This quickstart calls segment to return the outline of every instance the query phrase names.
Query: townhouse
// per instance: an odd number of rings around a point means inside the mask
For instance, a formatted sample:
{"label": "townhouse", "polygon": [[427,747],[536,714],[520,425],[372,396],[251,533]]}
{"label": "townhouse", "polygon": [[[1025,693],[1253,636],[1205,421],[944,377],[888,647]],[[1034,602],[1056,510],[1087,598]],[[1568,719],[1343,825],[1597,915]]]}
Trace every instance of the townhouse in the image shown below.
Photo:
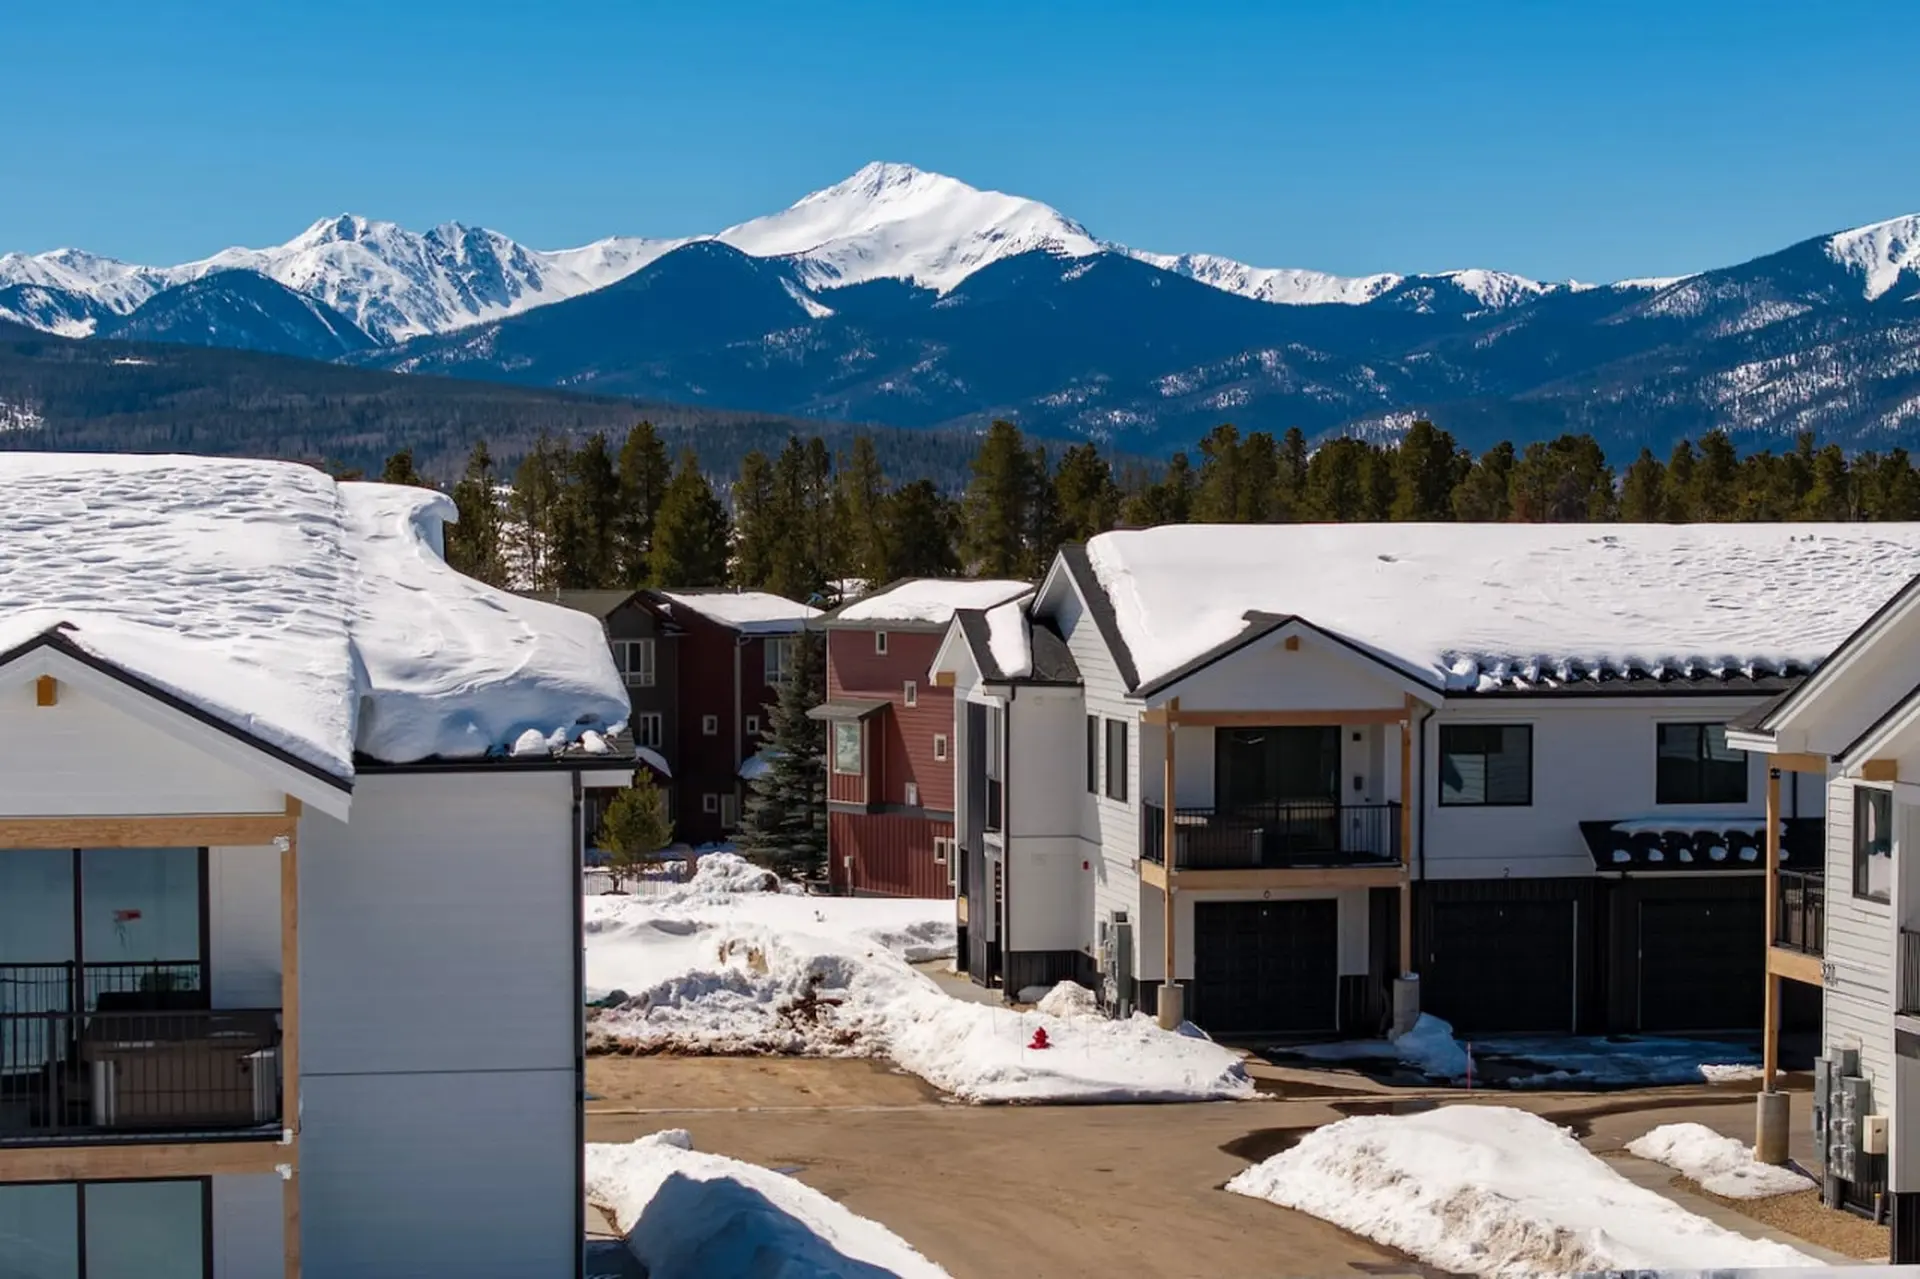
{"label": "townhouse", "polygon": [[454,573],[440,556],[450,500],[429,490],[336,482],[308,467],[245,460],[0,454],[0,1066],[0,1272],[161,1279],[579,1274],[582,1219],[580,828],[584,793],[630,782],[633,765],[607,742],[627,715],[627,696],[597,627],[575,614],[498,592]]}
{"label": "townhouse", "polygon": [[[952,693],[967,968],[1010,994],[1069,975],[1095,982],[1114,1011],[1138,1008],[1230,1036],[1366,1034],[1407,1026],[1422,1006],[1469,1032],[1710,1031],[1760,1026],[1766,967],[1754,944],[1766,917],[1767,771],[1728,744],[1726,725],[1796,684],[1920,563],[1920,529],[1913,526],[1176,526],[1111,533],[1062,550],[1030,599],[955,615],[928,675]],[[1819,864],[1825,787],[1790,784],[1782,798],[1779,857],[1792,868]],[[1796,1025],[1818,1022],[1817,995],[1785,1009]]]}
{"label": "townhouse", "polygon": [[892,583],[822,615],[815,623],[826,635],[826,702],[809,713],[828,724],[829,879],[835,891],[900,896],[946,896],[954,891],[954,806],[953,699],[950,690],[931,681],[927,674],[957,609],[993,607],[1029,591],[1028,584],[1015,581],[907,579]]}

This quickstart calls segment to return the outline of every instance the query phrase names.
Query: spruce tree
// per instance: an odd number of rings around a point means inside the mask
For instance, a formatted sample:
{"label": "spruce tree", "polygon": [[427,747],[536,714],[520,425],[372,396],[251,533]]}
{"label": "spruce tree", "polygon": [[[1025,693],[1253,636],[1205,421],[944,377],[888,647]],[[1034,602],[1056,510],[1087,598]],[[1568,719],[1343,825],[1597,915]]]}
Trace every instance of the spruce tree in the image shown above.
{"label": "spruce tree", "polygon": [[1240,522],[1255,523],[1270,522],[1281,515],[1280,488],[1280,459],[1278,447],[1270,433],[1255,430],[1246,436],[1241,445],[1242,495],[1236,514]]}
{"label": "spruce tree", "polygon": [[673,474],[667,448],[650,421],[642,421],[630,429],[621,448],[617,466],[620,495],[620,517],[616,525],[617,570],[621,585],[635,588],[647,582],[654,521]]}
{"label": "spruce tree", "polygon": [[726,583],[729,557],[729,531],[726,513],[706,478],[692,449],[685,450],[656,516],[650,556],[651,584],[664,588],[718,587]]}
{"label": "spruce tree", "polygon": [[1390,517],[1397,521],[1433,522],[1450,520],[1453,516],[1452,496],[1468,466],[1467,456],[1458,450],[1450,433],[1435,428],[1432,423],[1420,419],[1411,425],[1394,455],[1395,492]]}
{"label": "spruce tree", "polygon": [[1156,481],[1146,477],[1122,503],[1122,518],[1125,525],[1134,529],[1188,523],[1191,517],[1193,496],[1193,477],[1187,453],[1180,451],[1173,455],[1160,479]]}
{"label": "spruce tree", "polygon": [[515,473],[509,505],[510,521],[506,543],[506,557],[512,574],[536,590],[553,590],[557,585],[557,576],[550,552],[563,485],[564,447],[544,432],[522,459]]}
{"label": "spruce tree", "polygon": [[1692,517],[1699,521],[1727,522],[1738,518],[1738,455],[1725,431],[1717,428],[1706,432],[1700,443],[1699,460],[1692,477]]}
{"label": "spruce tree", "polygon": [[1672,523],[1686,523],[1694,520],[1695,504],[1695,474],[1697,458],[1690,440],[1683,439],[1674,446],[1667,463],[1661,507],[1664,521]]}
{"label": "spruce tree", "polygon": [[1242,523],[1247,481],[1244,473],[1241,442],[1237,429],[1229,423],[1214,428],[1197,446],[1201,459],[1190,518],[1197,523]]}
{"label": "spruce tree", "polygon": [[835,478],[834,518],[836,523],[838,552],[835,577],[848,576],[876,584],[889,580],[884,570],[889,553],[884,541],[883,509],[887,499],[887,484],[871,435],[858,435]]}
{"label": "spruce tree", "polygon": [[1451,504],[1455,518],[1463,522],[1504,522],[1511,517],[1511,481],[1515,460],[1515,451],[1512,443],[1503,441],[1488,450],[1472,464],[1452,495]]}
{"label": "spruce tree", "polygon": [[[1828,444],[1817,453],[1814,460],[1812,487],[1802,503],[1799,514],[1802,519],[1817,521],[1845,521],[1854,518],[1855,508],[1852,479],[1844,452],[1836,445]],[[1876,467],[1869,461],[1865,466],[1869,473]]]}
{"label": "spruce tree", "polygon": [[1064,540],[1085,541],[1114,527],[1119,515],[1120,493],[1114,482],[1110,465],[1091,442],[1070,447],[1062,456],[1053,481],[1060,521],[1060,532]]}
{"label": "spruce tree", "polygon": [[563,589],[603,589],[622,583],[619,546],[622,496],[614,461],[603,433],[595,432],[566,458],[566,483],[555,509],[553,562],[556,584]]}
{"label": "spruce tree", "polygon": [[1531,442],[1514,465],[1510,483],[1513,520],[1521,522],[1571,522],[1604,521],[1613,518],[1616,500],[1613,473],[1596,441],[1589,435],[1566,435],[1548,442]]}
{"label": "spruce tree", "polygon": [[1665,468],[1649,449],[1642,448],[1636,460],[1630,464],[1622,480],[1620,500],[1620,519],[1632,523],[1651,523],[1660,521],[1665,482]]}
{"label": "spruce tree", "polygon": [[882,582],[907,577],[950,577],[959,574],[960,562],[956,547],[960,518],[955,504],[942,494],[931,480],[923,479],[899,487],[883,501],[881,514],[885,555],[873,580]]}
{"label": "spruce tree", "polygon": [[1920,479],[1905,448],[1895,447],[1875,465],[1867,466],[1865,456],[1854,467],[1856,498],[1860,508],[1858,517],[1873,520],[1913,521],[1920,518]]}
{"label": "spruce tree", "polygon": [[1058,495],[1045,446],[1037,446],[1028,454],[1026,512],[1026,522],[1023,532],[1023,550],[1017,577],[1038,580],[1044,573],[1063,538]]}
{"label": "spruce tree", "polygon": [[448,563],[465,574],[490,585],[505,586],[507,581],[502,554],[502,524],[499,489],[489,448],[483,439],[474,445],[464,471],[452,492],[459,520],[445,531]]}
{"label": "spruce tree", "polygon": [[1014,578],[1024,571],[1027,560],[1027,537],[1030,527],[1030,502],[1035,488],[1031,475],[1032,461],[1018,427],[1004,421],[993,422],[972,461],[973,477],[964,499],[965,557],[976,575],[992,578]]}
{"label": "spruce tree", "polygon": [[1326,441],[1311,457],[1308,467],[1304,506],[1308,519],[1327,522],[1354,522],[1368,518],[1370,501],[1369,482],[1370,461],[1368,446],[1363,441],[1346,436]]}
{"label": "spruce tree", "polygon": [[776,545],[783,532],[774,517],[772,466],[765,454],[757,449],[748,452],[741,460],[739,476],[731,487],[735,535],[733,581],[744,589],[769,590]]}
{"label": "spruce tree", "polygon": [[1297,521],[1306,519],[1306,488],[1309,464],[1309,454],[1303,433],[1296,427],[1290,427],[1283,436],[1277,460],[1275,519]]}
{"label": "spruce tree", "polygon": [[380,479],[383,483],[421,487],[432,487],[416,470],[412,446],[407,446],[386,458]]}
{"label": "spruce tree", "polygon": [[650,857],[671,842],[672,830],[664,794],[654,782],[649,771],[643,768],[636,772],[634,783],[619,792],[608,806],[601,820],[599,843],[609,853],[609,866],[617,882],[624,881]]}
{"label": "spruce tree", "polygon": [[751,783],[737,841],[744,855],[791,878],[822,879],[826,869],[827,726],[806,713],[825,700],[825,648],[818,631],[806,630],[796,637],[793,653],[774,705],[768,708],[768,726],[761,749],[768,768]]}

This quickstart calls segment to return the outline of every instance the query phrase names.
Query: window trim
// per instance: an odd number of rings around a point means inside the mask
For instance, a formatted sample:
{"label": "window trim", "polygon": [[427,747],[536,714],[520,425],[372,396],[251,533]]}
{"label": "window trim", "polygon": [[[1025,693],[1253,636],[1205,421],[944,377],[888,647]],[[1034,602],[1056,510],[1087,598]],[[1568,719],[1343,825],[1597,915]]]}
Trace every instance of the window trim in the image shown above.
{"label": "window trim", "polygon": [[[654,687],[657,682],[657,651],[654,637],[635,638],[617,638],[610,641],[614,648],[623,681],[638,687]],[[645,654],[644,672],[636,671],[630,659],[630,654],[637,650]]]}
{"label": "window trim", "polygon": [[729,791],[719,794],[719,821],[723,830],[733,830],[738,828],[740,823],[739,802],[737,794]]}
{"label": "window trim", "polygon": [[906,708],[918,708],[918,692],[917,681],[907,679],[903,684],[903,703]]}
{"label": "window trim", "polygon": [[784,682],[790,669],[794,642],[791,637],[773,636],[765,639],[763,643],[763,682],[769,686],[777,686]]}
{"label": "window trim", "polygon": [[1887,829],[1883,836],[1886,846],[1885,856],[1890,877],[1895,852],[1893,826],[1894,816],[1893,793],[1890,787],[1856,783],[1852,788],[1853,811],[1850,850],[1852,865],[1852,895],[1855,899],[1890,905],[1891,889],[1877,893],[1866,887],[1870,877],[1866,874],[1874,854],[1863,851],[1862,840],[1863,818],[1868,809],[1865,801],[1870,795],[1885,803]]}
{"label": "window trim", "polygon": [[874,635],[874,651],[876,655],[885,656],[888,652],[888,633],[884,630],[875,630]]}
{"label": "window trim", "polygon": [[708,714],[702,716],[702,735],[707,736],[717,736],[719,731],[719,720],[717,715]]}
{"label": "window trim", "polygon": [[[1520,800],[1464,799],[1447,799],[1444,784],[1436,783],[1436,806],[1444,808],[1517,808],[1533,806],[1535,753],[1534,748],[1534,724],[1526,721],[1498,722],[1461,721],[1439,724],[1436,739],[1436,764],[1443,769],[1449,753],[1445,745],[1448,733],[1460,729],[1524,730],[1526,736],[1526,797]],[[1457,754],[1475,755],[1484,760],[1488,754],[1482,752],[1453,752]]]}
{"label": "window trim", "polygon": [[720,795],[716,792],[705,792],[702,798],[702,813],[709,815],[718,815],[720,808]]}
{"label": "window trim", "polygon": [[[1109,800],[1122,803],[1129,802],[1130,726],[1127,720],[1109,717],[1105,721],[1105,744],[1104,795]],[[1118,750],[1116,759],[1115,740],[1116,729],[1118,734]]]}
{"label": "window trim", "polygon": [[146,1184],[194,1184],[200,1189],[201,1279],[214,1279],[215,1246],[212,1191],[212,1176],[171,1176],[99,1177],[60,1181],[14,1183],[21,1186],[63,1187],[73,1191],[75,1211],[75,1244],[76,1274],[82,1279],[87,1275],[87,1221],[86,1192],[89,1187]]}
{"label": "window trim", "polygon": [[[664,742],[664,718],[663,713],[655,711],[638,712],[633,716],[634,740],[636,746],[652,749],[662,749]],[[651,732],[645,731],[643,726],[651,726]]]}
{"label": "window trim", "polygon": [[936,762],[947,762],[949,758],[949,740],[947,734],[937,732],[933,737],[933,757]]}
{"label": "window trim", "polygon": [[910,808],[920,808],[920,796],[918,782],[908,781],[903,784],[903,798],[905,805]]}
{"label": "window trim", "polygon": [[[837,720],[833,722],[829,745],[829,762],[832,773],[837,776],[864,777],[864,736],[862,723],[857,720]],[[841,768],[840,741],[842,733],[849,730],[853,733],[857,756],[854,769]]]}
{"label": "window trim", "polygon": [[[1658,808],[1720,806],[1748,803],[1752,791],[1751,762],[1743,753],[1740,762],[1741,789],[1737,796],[1718,798],[1662,799],[1661,794],[1660,746],[1662,731],[1673,728],[1694,728],[1702,730],[1701,743],[1704,752],[1706,737],[1705,730],[1720,729],[1724,745],[1726,724],[1722,721],[1692,720],[1660,720],[1655,723],[1654,760],[1654,803]],[[1703,753],[1696,756],[1693,761],[1704,779],[1704,767],[1711,757]]]}
{"label": "window trim", "polygon": [[761,732],[761,724],[760,717],[756,715],[750,715],[745,718],[745,733],[750,738],[757,738]]}
{"label": "window trim", "polygon": [[1103,732],[1101,716],[1089,714],[1086,718],[1086,759],[1085,763],[1086,789],[1088,794],[1098,797],[1102,791],[1101,751]]}
{"label": "window trim", "polygon": [[937,836],[933,838],[933,857],[936,865],[947,865],[952,859],[951,848],[954,841],[951,837]]}

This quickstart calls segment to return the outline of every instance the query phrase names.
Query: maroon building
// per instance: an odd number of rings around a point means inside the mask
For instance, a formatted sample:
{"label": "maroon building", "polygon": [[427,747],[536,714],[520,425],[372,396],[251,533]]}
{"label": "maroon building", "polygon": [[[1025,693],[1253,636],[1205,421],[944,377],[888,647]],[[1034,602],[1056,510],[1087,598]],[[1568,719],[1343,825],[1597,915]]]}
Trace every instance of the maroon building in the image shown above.
{"label": "maroon building", "polygon": [[829,879],[836,891],[864,894],[930,897],[951,897],[954,824],[953,696],[949,688],[936,687],[929,673],[955,609],[992,607],[1025,593],[1030,587],[1022,582],[909,579],[891,584],[822,616],[816,624],[827,633],[827,702],[811,713],[827,722]]}

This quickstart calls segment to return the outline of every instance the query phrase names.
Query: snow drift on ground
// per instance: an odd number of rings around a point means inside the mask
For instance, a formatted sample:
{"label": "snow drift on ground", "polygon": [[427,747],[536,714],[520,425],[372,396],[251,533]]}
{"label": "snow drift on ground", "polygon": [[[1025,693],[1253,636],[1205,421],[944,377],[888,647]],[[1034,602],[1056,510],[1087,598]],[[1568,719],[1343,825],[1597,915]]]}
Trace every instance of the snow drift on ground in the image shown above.
{"label": "snow drift on ground", "polygon": [[1326,1044],[1299,1045],[1286,1050],[1291,1055],[1327,1063],[1358,1063],[1393,1061],[1413,1068],[1429,1078],[1448,1081],[1463,1078],[1469,1069],[1466,1049],[1453,1037],[1451,1024],[1430,1014],[1421,1013],[1409,1033],[1394,1039],[1345,1041]]}
{"label": "snow drift on ground", "polygon": [[1732,1199],[1758,1199],[1813,1189],[1814,1182],[1787,1168],[1761,1163],[1754,1158],[1751,1146],[1697,1123],[1681,1123],[1658,1126],[1626,1146],[1628,1153],[1671,1167],[1713,1194]]}
{"label": "snow drift on ground", "polygon": [[1087,544],[1095,575],[1112,599],[1117,625],[1142,682],[1152,681],[1245,632],[1248,611],[1296,617],[1352,642],[1435,689],[1485,690],[1518,679],[1568,681],[1594,673],[1707,674],[1816,664],[1920,570],[1920,524],[1524,525],[1178,525],[1101,534]]}
{"label": "snow drift on ground", "polygon": [[824,1194],[791,1177],[724,1156],[694,1151],[685,1130],[668,1130],[625,1144],[589,1143],[586,1147],[586,1195],[590,1202],[609,1211],[651,1279],[711,1279],[725,1275],[763,1279],[946,1279],[946,1273],[881,1224],[859,1216]]}
{"label": "snow drift on ground", "polygon": [[1528,1112],[1502,1107],[1461,1105],[1408,1116],[1365,1116],[1346,1119],[1308,1133],[1296,1146],[1244,1171],[1227,1184],[1228,1190],[1303,1211],[1448,1271],[1514,1278],[1608,1270],[1719,1268],[1816,1264],[1814,1259],[1782,1244],[1742,1236],[1701,1218],[1653,1191],[1631,1184],[1559,1127]]}
{"label": "snow drift on ground", "polygon": [[1026,593],[1031,588],[1025,582],[998,580],[961,580],[915,579],[879,593],[867,595],[841,609],[838,615],[841,621],[867,623],[886,621],[945,625],[957,609],[987,609]]}
{"label": "snow drift on ground", "polygon": [[[594,897],[586,902],[587,983],[604,1004],[590,1030],[596,1046],[642,1052],[739,1053],[882,1057],[960,1099],[979,1102],[1235,1099],[1255,1095],[1239,1056],[1208,1041],[1162,1031],[1144,1015],[1121,1021],[1086,1012],[1090,998],[1055,991],[1048,1009],[1025,1012],[955,999],[909,964],[951,953],[955,937],[950,900],[819,898],[782,893],[734,891],[720,883],[741,873],[732,854],[707,855],[687,891],[657,898]],[[1052,1046],[1031,1046],[1042,1028]]]}
{"label": "snow drift on ground", "polygon": [[1432,1080],[1460,1081],[1471,1061],[1477,1082],[1516,1090],[1552,1087],[1637,1087],[1758,1080],[1762,1066],[1739,1059],[1759,1052],[1719,1041],[1633,1036],[1491,1036],[1464,1043],[1454,1037],[1449,1023],[1423,1013],[1412,1032],[1398,1040],[1361,1040],[1289,1046],[1274,1051],[1281,1056],[1357,1067],[1384,1065],[1411,1067]]}
{"label": "snow drift on ground", "polygon": [[434,490],[336,482],[313,468],[286,463],[191,457],[0,453],[0,653],[49,633],[336,777],[352,777],[355,750],[393,763],[506,749],[534,730],[550,748],[627,718],[626,692],[593,619],[486,587],[449,569],[440,557],[440,529],[453,504]]}

